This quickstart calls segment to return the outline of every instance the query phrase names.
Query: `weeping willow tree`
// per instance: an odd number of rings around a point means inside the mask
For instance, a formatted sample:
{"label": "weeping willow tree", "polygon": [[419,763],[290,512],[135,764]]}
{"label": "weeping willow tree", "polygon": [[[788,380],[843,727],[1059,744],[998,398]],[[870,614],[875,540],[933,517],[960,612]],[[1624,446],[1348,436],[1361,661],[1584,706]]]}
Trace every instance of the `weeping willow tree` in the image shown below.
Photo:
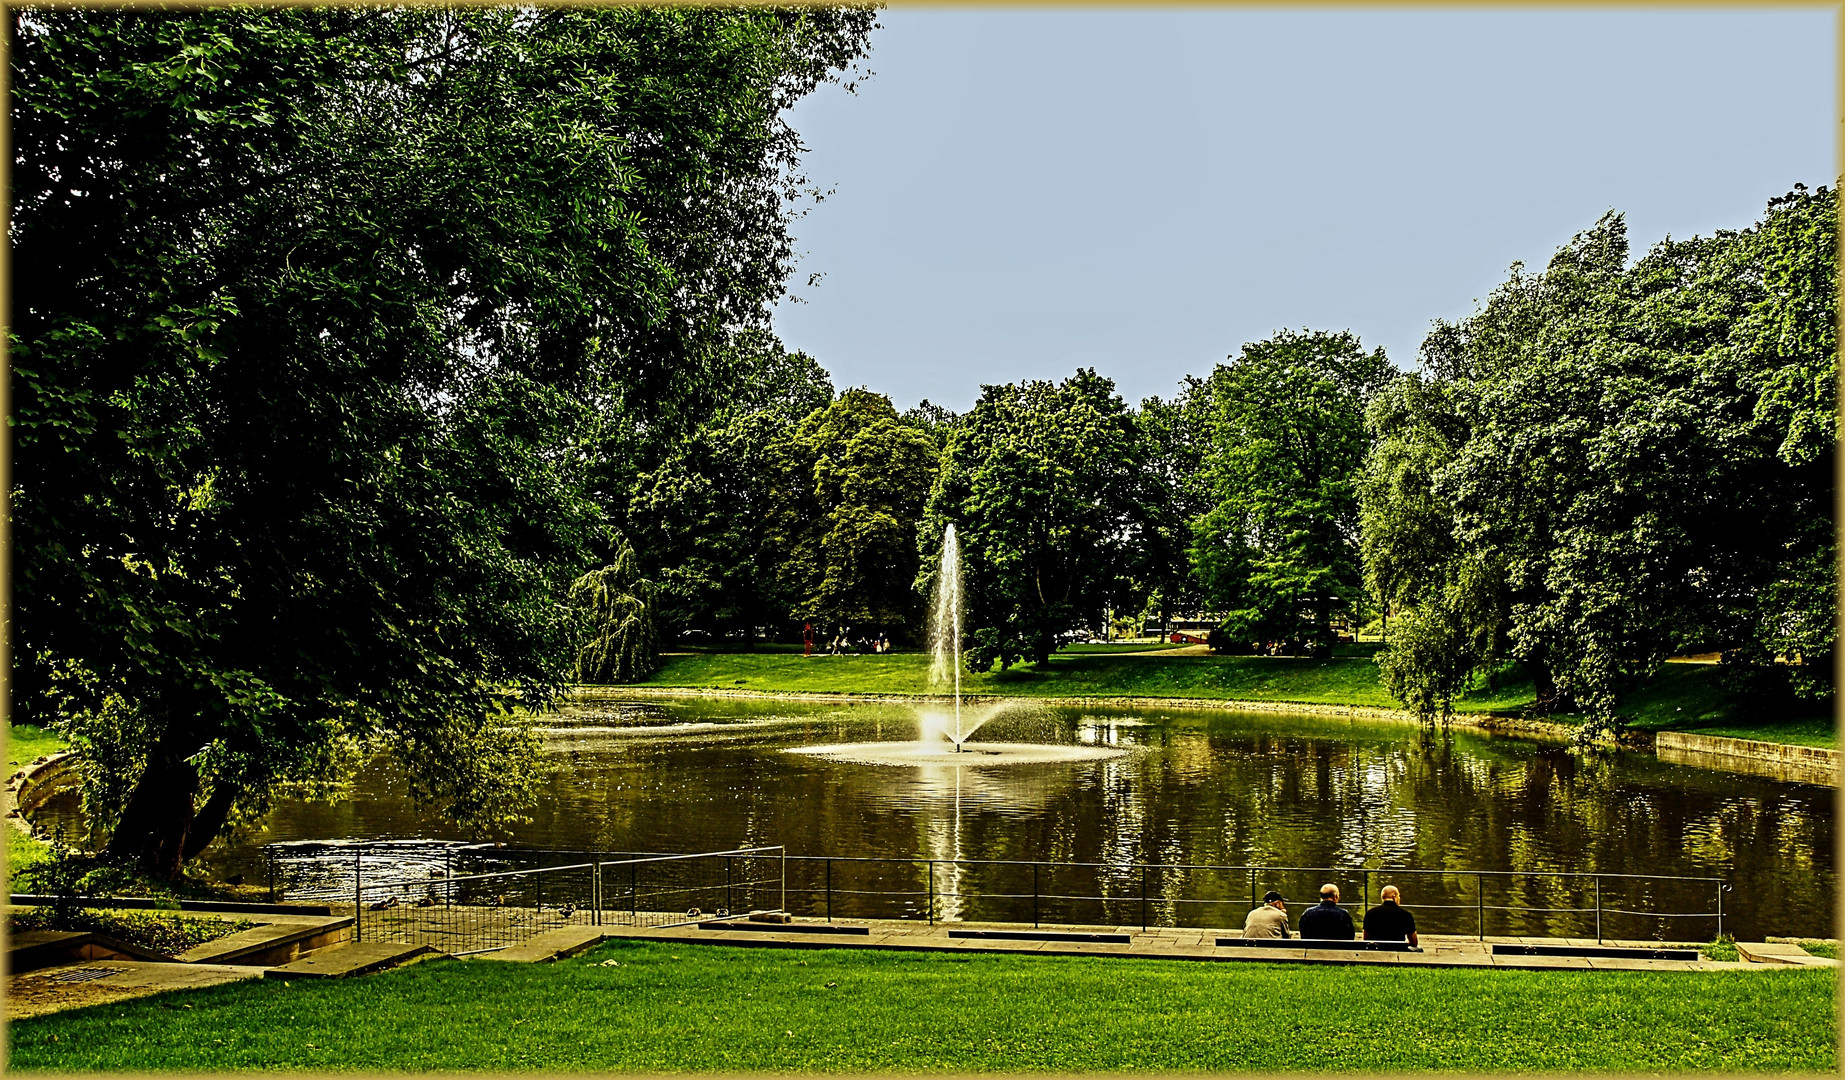
{"label": "weeping willow tree", "polygon": [[640,681],[658,666],[652,607],[653,584],[640,576],[639,560],[630,543],[621,541],[613,562],[574,581],[570,595],[571,603],[585,614],[588,621],[588,638],[577,654],[576,673],[579,683],[624,683]]}

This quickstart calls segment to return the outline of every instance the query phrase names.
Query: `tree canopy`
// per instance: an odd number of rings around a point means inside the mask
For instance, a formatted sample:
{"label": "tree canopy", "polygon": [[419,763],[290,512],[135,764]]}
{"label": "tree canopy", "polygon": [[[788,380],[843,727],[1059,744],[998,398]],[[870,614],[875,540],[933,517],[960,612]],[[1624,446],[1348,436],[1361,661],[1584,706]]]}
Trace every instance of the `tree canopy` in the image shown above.
{"label": "tree canopy", "polygon": [[1612,722],[1625,689],[1677,651],[1720,651],[1729,674],[1811,697],[1826,697],[1832,685],[1836,548],[1832,533],[1836,195],[1802,188],[1772,202],[1765,220],[1750,230],[1658,244],[1630,266],[1624,222],[1611,214],[1560,250],[1540,274],[1520,268],[1464,323],[1437,326],[1422,350],[1430,379],[1379,400],[1371,415],[1378,438],[1366,480],[1366,550],[1373,587],[1406,613],[1384,663],[1404,687],[1422,685],[1421,709],[1438,709],[1504,649],[1530,667],[1548,704]]}
{"label": "tree canopy", "polygon": [[1193,559],[1208,605],[1225,615],[1221,637],[1235,643],[1297,641],[1323,653],[1332,646],[1332,616],[1361,595],[1356,475],[1368,447],[1363,410],[1394,374],[1381,349],[1366,353],[1351,333],[1284,331],[1267,340],[1249,344],[1227,365],[1220,365],[1195,393],[1208,439],[1202,475],[1211,505],[1194,523]]}
{"label": "tree canopy", "polygon": [[956,524],[963,560],[962,575],[974,645],[966,653],[977,670],[1026,658],[1042,663],[1056,646],[1058,634],[1076,625],[1094,625],[1117,588],[1142,518],[1134,499],[1136,433],[1132,415],[1108,379],[1083,368],[1061,383],[1038,381],[985,387],[975,407],[951,429],[942,468],[929,498],[918,543],[924,559],[920,590],[931,590],[945,526]]}
{"label": "tree canopy", "polygon": [[857,626],[917,641],[921,635],[921,601],[912,588],[918,569],[917,526],[938,467],[938,448],[928,433],[900,417],[886,396],[851,388],[826,407],[810,414],[773,446],[776,474],[770,525],[782,587],[791,598],[793,618],[829,626]]}
{"label": "tree canopy", "polygon": [[166,875],[210,841],[233,810],[260,806],[274,782],[319,774],[342,739],[387,737],[418,789],[464,820],[489,821],[519,809],[526,745],[507,721],[513,702],[542,707],[567,683],[574,653],[568,584],[614,551],[605,511],[590,496],[585,449],[610,425],[637,432],[707,411],[791,268],[788,201],[800,182],[786,108],[861,54],[874,19],[868,9],[289,9],[13,10],[14,266],[33,269],[13,277],[15,716],[55,718],[79,739],[103,745],[89,799],[119,855]]}

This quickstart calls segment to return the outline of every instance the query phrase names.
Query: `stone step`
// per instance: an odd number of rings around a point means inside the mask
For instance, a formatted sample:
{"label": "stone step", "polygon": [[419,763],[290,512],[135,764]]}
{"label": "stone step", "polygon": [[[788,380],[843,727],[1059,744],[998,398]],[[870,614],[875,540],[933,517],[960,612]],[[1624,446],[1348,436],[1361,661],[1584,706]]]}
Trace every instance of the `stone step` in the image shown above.
{"label": "stone step", "polygon": [[267,923],[192,947],[178,954],[176,959],[186,963],[236,964],[267,967],[287,963],[318,951],[342,946],[352,940],[354,919],[348,915],[316,918],[298,918],[285,922]]}
{"label": "stone step", "polygon": [[1735,942],[1739,956],[1752,963],[1826,967],[1839,965],[1837,960],[1809,955],[1801,946],[1789,943],[1755,943]]}
{"label": "stone step", "polygon": [[605,939],[602,931],[595,927],[563,927],[541,933],[518,945],[477,955],[476,959],[516,962],[545,962],[576,955],[601,943]]}
{"label": "stone step", "polygon": [[68,963],[95,960],[116,960],[170,963],[174,958],[120,941],[103,933],[42,930],[29,930],[10,935],[6,957],[6,970],[10,973],[25,972]]}
{"label": "stone step", "polygon": [[324,950],[266,970],[263,977],[273,979],[308,978],[339,978],[364,974],[399,966],[425,957],[446,956],[429,946],[379,942],[355,942]]}

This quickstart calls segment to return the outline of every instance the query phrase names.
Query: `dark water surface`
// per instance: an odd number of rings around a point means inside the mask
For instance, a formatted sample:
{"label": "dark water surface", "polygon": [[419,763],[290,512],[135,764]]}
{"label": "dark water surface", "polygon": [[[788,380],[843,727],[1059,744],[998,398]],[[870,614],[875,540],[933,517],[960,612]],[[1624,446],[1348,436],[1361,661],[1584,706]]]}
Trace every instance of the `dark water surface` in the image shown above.
{"label": "dark water surface", "polygon": [[[1115,897],[1107,905],[1043,898],[1044,917],[1240,926],[1251,882],[1248,872],[1171,870],[1185,864],[1381,868],[1376,874],[1337,874],[1349,906],[1393,880],[1425,931],[1594,935],[1594,904],[1594,883],[1569,872],[1649,876],[1647,881],[1603,880],[1601,900],[1607,936],[1707,940],[1715,933],[1716,886],[1658,881],[1663,875],[1724,878],[1724,930],[1750,941],[1772,934],[1831,936],[1836,893],[1833,788],[1674,764],[1635,752],[1574,753],[1562,746],[1381,722],[1267,713],[1017,705],[993,718],[975,740],[1111,745],[1127,752],[1107,760],[957,767],[854,764],[786,751],[808,745],[915,739],[918,713],[909,706],[696,698],[638,699],[609,692],[585,695],[542,725],[547,755],[554,766],[531,822],[494,837],[514,844],[571,849],[682,852],[784,844],[789,854],[950,860],[1040,860],[1065,867],[1037,884],[1040,893]],[[261,844],[282,839],[468,837],[407,800],[394,765],[379,761],[335,804],[282,801],[259,829],[207,856],[217,872],[262,880]],[[1029,919],[1030,869],[965,864],[937,867],[937,916]],[[1326,873],[1258,872],[1255,884],[1284,890],[1297,917]],[[878,880],[924,889],[922,864],[890,865]],[[836,867],[842,914],[848,885],[870,871]],[[1619,911],[1702,913],[1696,918],[1621,915]],[[1143,892],[1188,903],[1140,905]],[[820,911],[818,896],[803,896],[795,910]],[[1473,871],[1518,871],[1515,877],[1474,877]]]}

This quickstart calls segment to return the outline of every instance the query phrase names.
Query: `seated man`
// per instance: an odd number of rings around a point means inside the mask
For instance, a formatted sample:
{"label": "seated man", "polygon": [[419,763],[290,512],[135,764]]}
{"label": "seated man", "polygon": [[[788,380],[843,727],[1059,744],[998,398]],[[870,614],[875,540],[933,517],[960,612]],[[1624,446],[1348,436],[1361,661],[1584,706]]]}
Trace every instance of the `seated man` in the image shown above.
{"label": "seated man", "polygon": [[1263,905],[1252,910],[1246,919],[1243,936],[1247,938],[1289,938],[1289,933],[1285,899],[1278,891],[1270,890],[1263,898]]}
{"label": "seated man", "polygon": [[1336,885],[1327,882],[1320,889],[1321,902],[1304,913],[1300,920],[1300,936],[1304,939],[1311,938],[1341,940],[1353,940],[1356,936],[1355,925],[1349,912],[1338,906],[1339,891]]}
{"label": "seated man", "polygon": [[1386,885],[1380,892],[1381,902],[1366,913],[1364,924],[1364,939],[1369,940],[1392,941],[1405,941],[1412,947],[1419,947],[1419,940],[1413,915],[1399,905],[1400,891],[1396,885]]}

